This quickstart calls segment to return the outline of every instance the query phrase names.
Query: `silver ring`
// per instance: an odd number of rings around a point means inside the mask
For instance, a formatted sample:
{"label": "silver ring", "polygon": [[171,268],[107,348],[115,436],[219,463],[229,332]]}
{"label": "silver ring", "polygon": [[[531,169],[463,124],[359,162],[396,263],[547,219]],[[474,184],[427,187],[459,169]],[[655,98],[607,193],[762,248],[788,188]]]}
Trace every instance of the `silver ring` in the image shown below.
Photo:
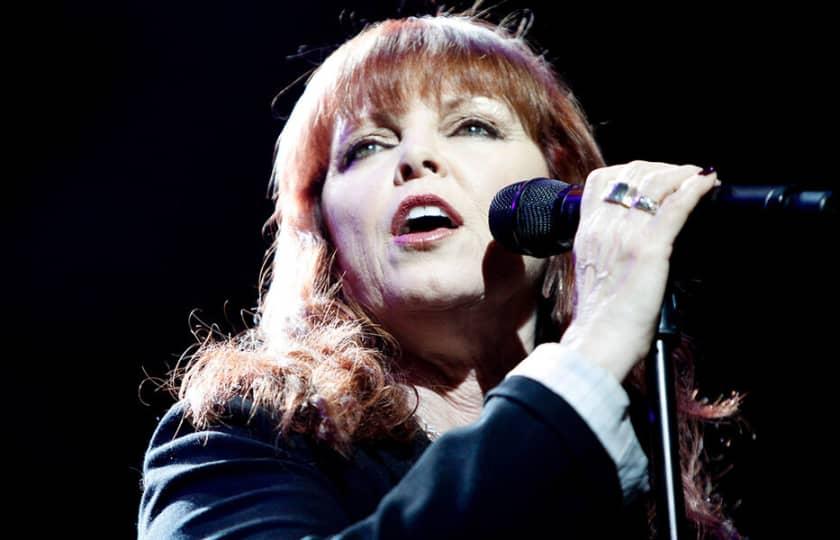
{"label": "silver ring", "polygon": [[637,194],[636,188],[630,186],[626,183],[622,182],[617,182],[611,185],[608,193],[603,200],[610,203],[619,204],[630,209]]}
{"label": "silver ring", "polygon": [[632,207],[638,209],[642,210],[652,215],[656,214],[659,208],[659,204],[652,199],[644,195],[640,195],[634,199],[632,203]]}

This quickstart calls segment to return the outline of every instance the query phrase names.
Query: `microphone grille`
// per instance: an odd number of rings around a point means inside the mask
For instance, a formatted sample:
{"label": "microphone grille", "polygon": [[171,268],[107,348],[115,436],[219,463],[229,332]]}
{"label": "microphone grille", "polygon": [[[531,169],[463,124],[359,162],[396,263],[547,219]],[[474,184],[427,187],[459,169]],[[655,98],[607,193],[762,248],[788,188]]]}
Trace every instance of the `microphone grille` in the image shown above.
{"label": "microphone grille", "polygon": [[516,226],[516,214],[519,196],[528,181],[521,181],[507,186],[498,191],[491,203],[489,213],[489,224],[491,232],[494,238],[507,249],[519,253],[515,232]]}
{"label": "microphone grille", "polygon": [[536,178],[531,180],[512,184],[499,191],[491,203],[490,212],[490,226],[491,232],[496,240],[511,251],[536,256],[546,256],[549,252],[552,232],[553,208],[559,193],[570,186],[565,183],[554,179]]}
{"label": "microphone grille", "polygon": [[551,236],[552,228],[553,208],[557,195],[566,184],[548,178],[538,178],[530,181],[520,195],[520,208],[517,219],[517,233],[520,245],[531,250],[537,249]]}

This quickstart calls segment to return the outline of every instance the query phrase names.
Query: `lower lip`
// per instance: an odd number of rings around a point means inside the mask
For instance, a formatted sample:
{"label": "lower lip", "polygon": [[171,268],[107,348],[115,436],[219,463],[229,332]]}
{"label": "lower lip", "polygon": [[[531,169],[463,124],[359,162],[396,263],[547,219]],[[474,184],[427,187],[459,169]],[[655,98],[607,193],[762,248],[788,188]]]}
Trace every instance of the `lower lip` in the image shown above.
{"label": "lower lip", "polygon": [[452,235],[458,229],[446,228],[442,227],[429,231],[403,234],[395,237],[394,240],[397,245],[422,250],[430,247],[434,244],[443,239]]}

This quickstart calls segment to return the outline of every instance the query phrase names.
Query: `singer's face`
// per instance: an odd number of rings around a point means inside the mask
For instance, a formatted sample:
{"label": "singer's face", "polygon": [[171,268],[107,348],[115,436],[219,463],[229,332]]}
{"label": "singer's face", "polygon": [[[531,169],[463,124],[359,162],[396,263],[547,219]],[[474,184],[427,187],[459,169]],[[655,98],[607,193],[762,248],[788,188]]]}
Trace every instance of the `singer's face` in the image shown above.
{"label": "singer's face", "polygon": [[327,228],[338,253],[338,264],[345,273],[345,290],[367,307],[382,321],[416,312],[449,310],[485,302],[502,306],[516,294],[531,294],[546,261],[504,251],[492,238],[488,223],[488,211],[492,198],[502,187],[528,178],[549,176],[548,166],[539,147],[530,138],[516,116],[502,101],[481,97],[444,98],[440,108],[416,99],[402,116],[392,117],[380,111],[353,121],[339,121],[335,127],[330,167],[322,192],[322,210]]}

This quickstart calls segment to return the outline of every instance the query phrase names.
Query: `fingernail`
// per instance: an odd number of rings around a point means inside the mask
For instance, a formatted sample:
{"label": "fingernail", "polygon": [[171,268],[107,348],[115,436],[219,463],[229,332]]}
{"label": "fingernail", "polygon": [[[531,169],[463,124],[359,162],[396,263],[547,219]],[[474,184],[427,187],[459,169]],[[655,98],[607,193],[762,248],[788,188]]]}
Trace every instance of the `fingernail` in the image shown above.
{"label": "fingernail", "polygon": [[711,166],[707,166],[701,170],[698,174],[701,175],[705,176],[713,173],[717,171],[716,170],[715,167],[710,165]]}

